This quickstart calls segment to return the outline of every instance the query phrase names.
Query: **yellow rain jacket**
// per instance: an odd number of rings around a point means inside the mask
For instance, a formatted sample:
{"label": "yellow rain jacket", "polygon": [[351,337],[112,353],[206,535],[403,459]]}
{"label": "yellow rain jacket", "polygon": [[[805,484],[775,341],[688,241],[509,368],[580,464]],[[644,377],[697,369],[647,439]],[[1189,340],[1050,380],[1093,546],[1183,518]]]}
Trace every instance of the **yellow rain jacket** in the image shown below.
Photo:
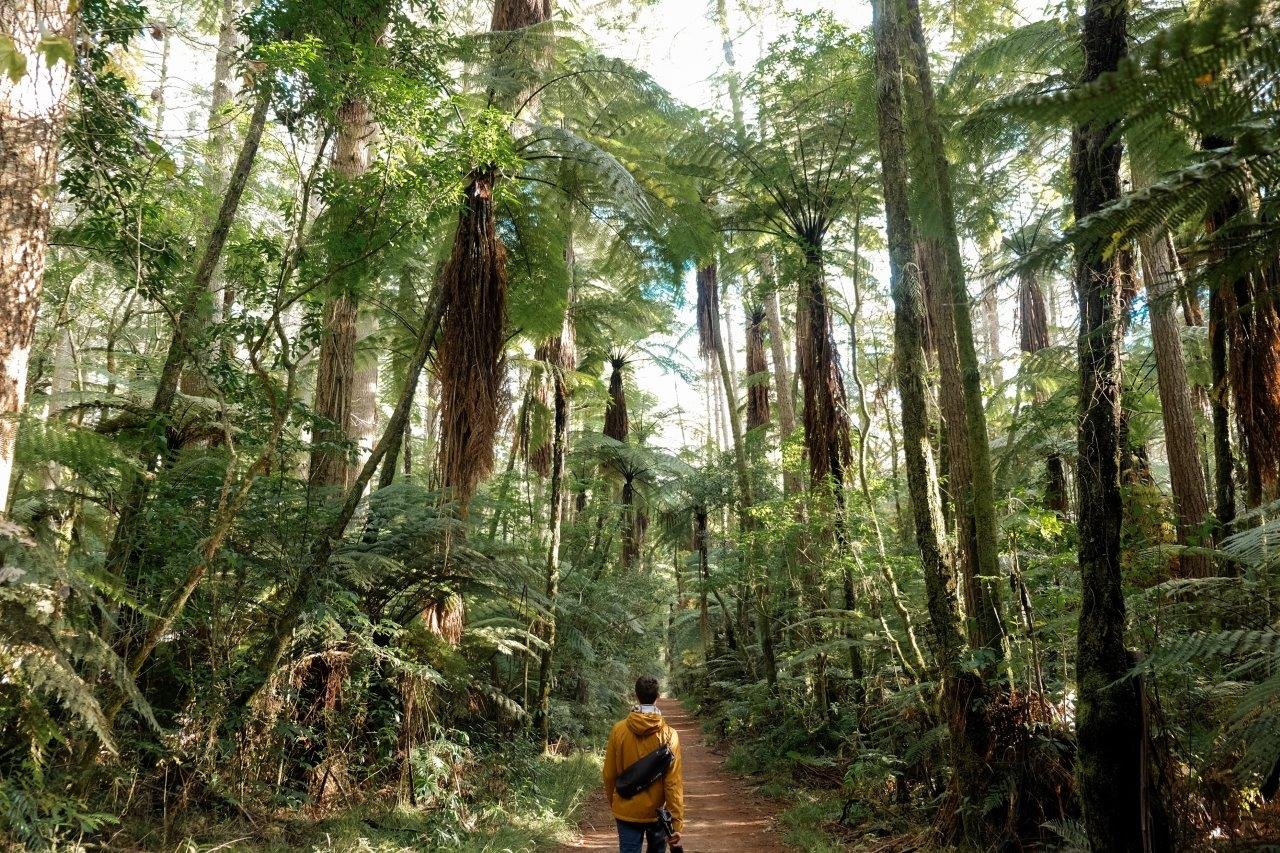
{"label": "yellow rain jacket", "polygon": [[[603,782],[613,815],[620,820],[635,823],[652,823],[658,820],[657,810],[665,804],[673,819],[673,827],[676,832],[682,831],[684,813],[681,751],[677,732],[665,723],[660,713],[647,713],[637,709],[613,727],[608,741],[603,768]],[[663,743],[668,744],[674,755],[674,763],[667,774],[644,791],[629,799],[624,799],[617,794],[615,780],[627,767],[659,747]]]}

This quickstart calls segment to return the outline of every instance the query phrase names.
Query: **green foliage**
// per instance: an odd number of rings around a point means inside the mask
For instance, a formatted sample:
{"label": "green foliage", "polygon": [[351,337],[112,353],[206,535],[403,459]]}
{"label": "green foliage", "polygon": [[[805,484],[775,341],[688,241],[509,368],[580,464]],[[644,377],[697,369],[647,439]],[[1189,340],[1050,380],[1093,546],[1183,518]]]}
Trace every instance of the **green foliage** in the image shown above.
{"label": "green foliage", "polygon": [[[871,37],[820,11],[764,21],[759,60],[724,77],[748,111],[738,122],[680,103],[640,67],[606,55],[566,15],[520,30],[466,34],[487,9],[365,0],[339,8],[306,0],[257,4],[241,18],[230,104],[176,134],[140,89],[156,68],[130,40],[168,5],[90,0],[73,45],[48,35],[41,61],[75,64],[76,90],[63,142],[51,244],[6,517],[0,523],[0,839],[34,849],[88,845],[343,850],[531,850],[563,837],[599,771],[593,752],[639,673],[666,674],[732,756],[731,764],[789,802],[785,831],[798,849],[912,848],[950,838],[962,744],[947,712],[905,482],[878,199],[875,55]],[[1270,269],[1278,252],[1275,0],[1232,0],[1188,8],[1160,1],[1133,8],[1130,55],[1116,73],[1080,87],[1079,17],[1064,7],[1032,21],[999,4],[923,9],[931,38],[944,29],[939,100],[969,278],[996,297],[992,337],[1013,318],[1005,275],[1038,270],[1051,307],[1062,306],[1067,248],[1130,252],[1135,237],[1167,229],[1198,295],[1206,284]],[[1175,546],[1176,508],[1167,494],[1154,346],[1138,299],[1125,335],[1127,455],[1142,462],[1126,482],[1122,553],[1134,671],[1153,696],[1149,726],[1194,838],[1250,826],[1244,812],[1280,756],[1280,629],[1271,611],[1280,534],[1273,505],[1242,516],[1214,550]],[[1071,511],[1046,505],[1050,460],[1075,477],[1079,382],[1069,309],[1040,348],[983,372],[994,456],[1007,655],[969,721],[990,727],[982,763],[998,770],[980,808],[1008,844],[1078,843],[1071,778],[1080,538]],[[496,468],[463,513],[439,488],[439,342],[429,337],[442,261],[452,252],[461,192],[477,169],[492,171],[506,286],[504,412]],[[858,468],[838,492],[808,490],[803,430],[780,434],[788,364],[744,377],[730,348],[726,378],[690,353],[690,269],[716,261],[726,341],[739,333],[743,310],[771,307],[768,355],[796,352],[796,282],[820,251],[840,370],[850,399]],[[1133,171],[1155,179],[1085,221],[1070,219],[1069,127],[1104,122],[1125,138]],[[308,483],[308,458],[332,423],[316,414],[313,393],[328,381],[374,425],[331,441],[359,467],[372,444],[400,444],[363,495]],[[549,560],[550,488],[522,450],[545,445],[553,427],[543,344],[569,324],[575,340],[559,560]],[[269,123],[210,287],[182,317],[252,99],[269,97]],[[335,295],[359,304],[356,376],[337,382],[316,367]],[[733,445],[721,397],[738,401],[747,382],[770,393],[774,419]],[[625,359],[630,431],[624,442],[602,435],[606,362]],[[356,106],[368,111],[367,169],[334,163],[335,138]],[[1171,580],[1174,555],[1207,552],[1227,577]],[[1210,385],[1205,329],[1182,330],[1192,383]],[[1242,215],[1206,236],[1202,217],[1230,196],[1245,199]],[[531,738],[541,681],[549,692],[550,755]],[[152,408],[170,352],[182,362],[172,406]],[[26,60],[0,35],[0,73],[13,80]],[[207,94],[173,71],[161,84],[198,105]],[[937,460],[956,451],[943,424],[929,428]],[[952,538],[965,502],[942,483]],[[410,412],[402,435],[379,435],[397,406]],[[404,385],[424,343],[427,378]],[[960,664],[981,669],[986,653],[964,648]],[[916,213],[919,234],[939,226],[928,209]],[[196,28],[222,25],[203,3]],[[182,51],[212,59],[185,31]]]}

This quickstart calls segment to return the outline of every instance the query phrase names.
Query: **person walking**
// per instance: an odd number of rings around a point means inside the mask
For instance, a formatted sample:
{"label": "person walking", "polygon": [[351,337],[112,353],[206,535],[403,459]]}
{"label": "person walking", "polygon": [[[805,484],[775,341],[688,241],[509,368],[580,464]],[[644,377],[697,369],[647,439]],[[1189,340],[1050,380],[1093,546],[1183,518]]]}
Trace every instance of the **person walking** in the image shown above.
{"label": "person walking", "polygon": [[[681,749],[677,732],[665,722],[657,705],[659,686],[656,678],[646,675],[636,679],[635,692],[638,703],[626,718],[614,725],[609,738],[603,765],[603,779],[606,797],[617,823],[620,853],[641,853],[647,840],[647,853],[665,853],[668,842],[674,846],[680,845],[684,814]],[[666,770],[632,796],[624,796],[618,787],[631,788],[625,784],[619,786],[619,776],[626,784],[638,771],[647,772],[650,766]],[[670,813],[672,833],[668,836],[658,813],[663,808]],[[670,752],[670,757],[658,751],[665,746]]]}

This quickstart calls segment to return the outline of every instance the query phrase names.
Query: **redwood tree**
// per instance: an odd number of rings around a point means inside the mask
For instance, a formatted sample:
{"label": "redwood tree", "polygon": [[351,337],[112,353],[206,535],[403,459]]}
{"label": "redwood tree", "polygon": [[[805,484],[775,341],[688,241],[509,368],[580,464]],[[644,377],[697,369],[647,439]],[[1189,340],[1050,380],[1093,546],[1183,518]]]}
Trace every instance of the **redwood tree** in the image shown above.
{"label": "redwood tree", "polygon": [[913,236],[908,204],[907,158],[900,53],[901,37],[899,0],[877,0],[873,8],[876,54],[876,107],[890,271],[890,286],[894,307],[894,338],[907,480],[927,595],[933,650],[941,683],[941,715],[949,728],[955,781],[965,806],[960,814],[970,840],[975,842],[979,833],[973,809],[985,800],[986,772],[974,744],[985,739],[971,724],[969,708],[982,685],[976,674],[962,669],[960,658],[962,648],[954,566],[946,535],[929,426],[924,334],[926,309],[914,257]]}

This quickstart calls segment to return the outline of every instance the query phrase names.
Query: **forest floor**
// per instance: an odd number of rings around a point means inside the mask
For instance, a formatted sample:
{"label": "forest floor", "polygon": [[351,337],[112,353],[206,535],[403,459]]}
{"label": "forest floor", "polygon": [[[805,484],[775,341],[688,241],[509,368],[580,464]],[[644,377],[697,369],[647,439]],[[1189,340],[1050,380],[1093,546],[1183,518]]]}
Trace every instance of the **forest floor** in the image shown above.
{"label": "forest floor", "polygon": [[[675,699],[666,699],[660,703],[669,724],[678,732],[682,751],[686,817],[682,843],[686,853],[772,853],[784,850],[777,819],[782,807],[755,794],[744,778],[726,769],[724,756],[716,752],[706,743],[696,719]],[[572,851],[617,851],[616,825],[601,790],[597,787],[586,804],[580,826],[581,837],[574,843],[560,847],[560,853]]]}

